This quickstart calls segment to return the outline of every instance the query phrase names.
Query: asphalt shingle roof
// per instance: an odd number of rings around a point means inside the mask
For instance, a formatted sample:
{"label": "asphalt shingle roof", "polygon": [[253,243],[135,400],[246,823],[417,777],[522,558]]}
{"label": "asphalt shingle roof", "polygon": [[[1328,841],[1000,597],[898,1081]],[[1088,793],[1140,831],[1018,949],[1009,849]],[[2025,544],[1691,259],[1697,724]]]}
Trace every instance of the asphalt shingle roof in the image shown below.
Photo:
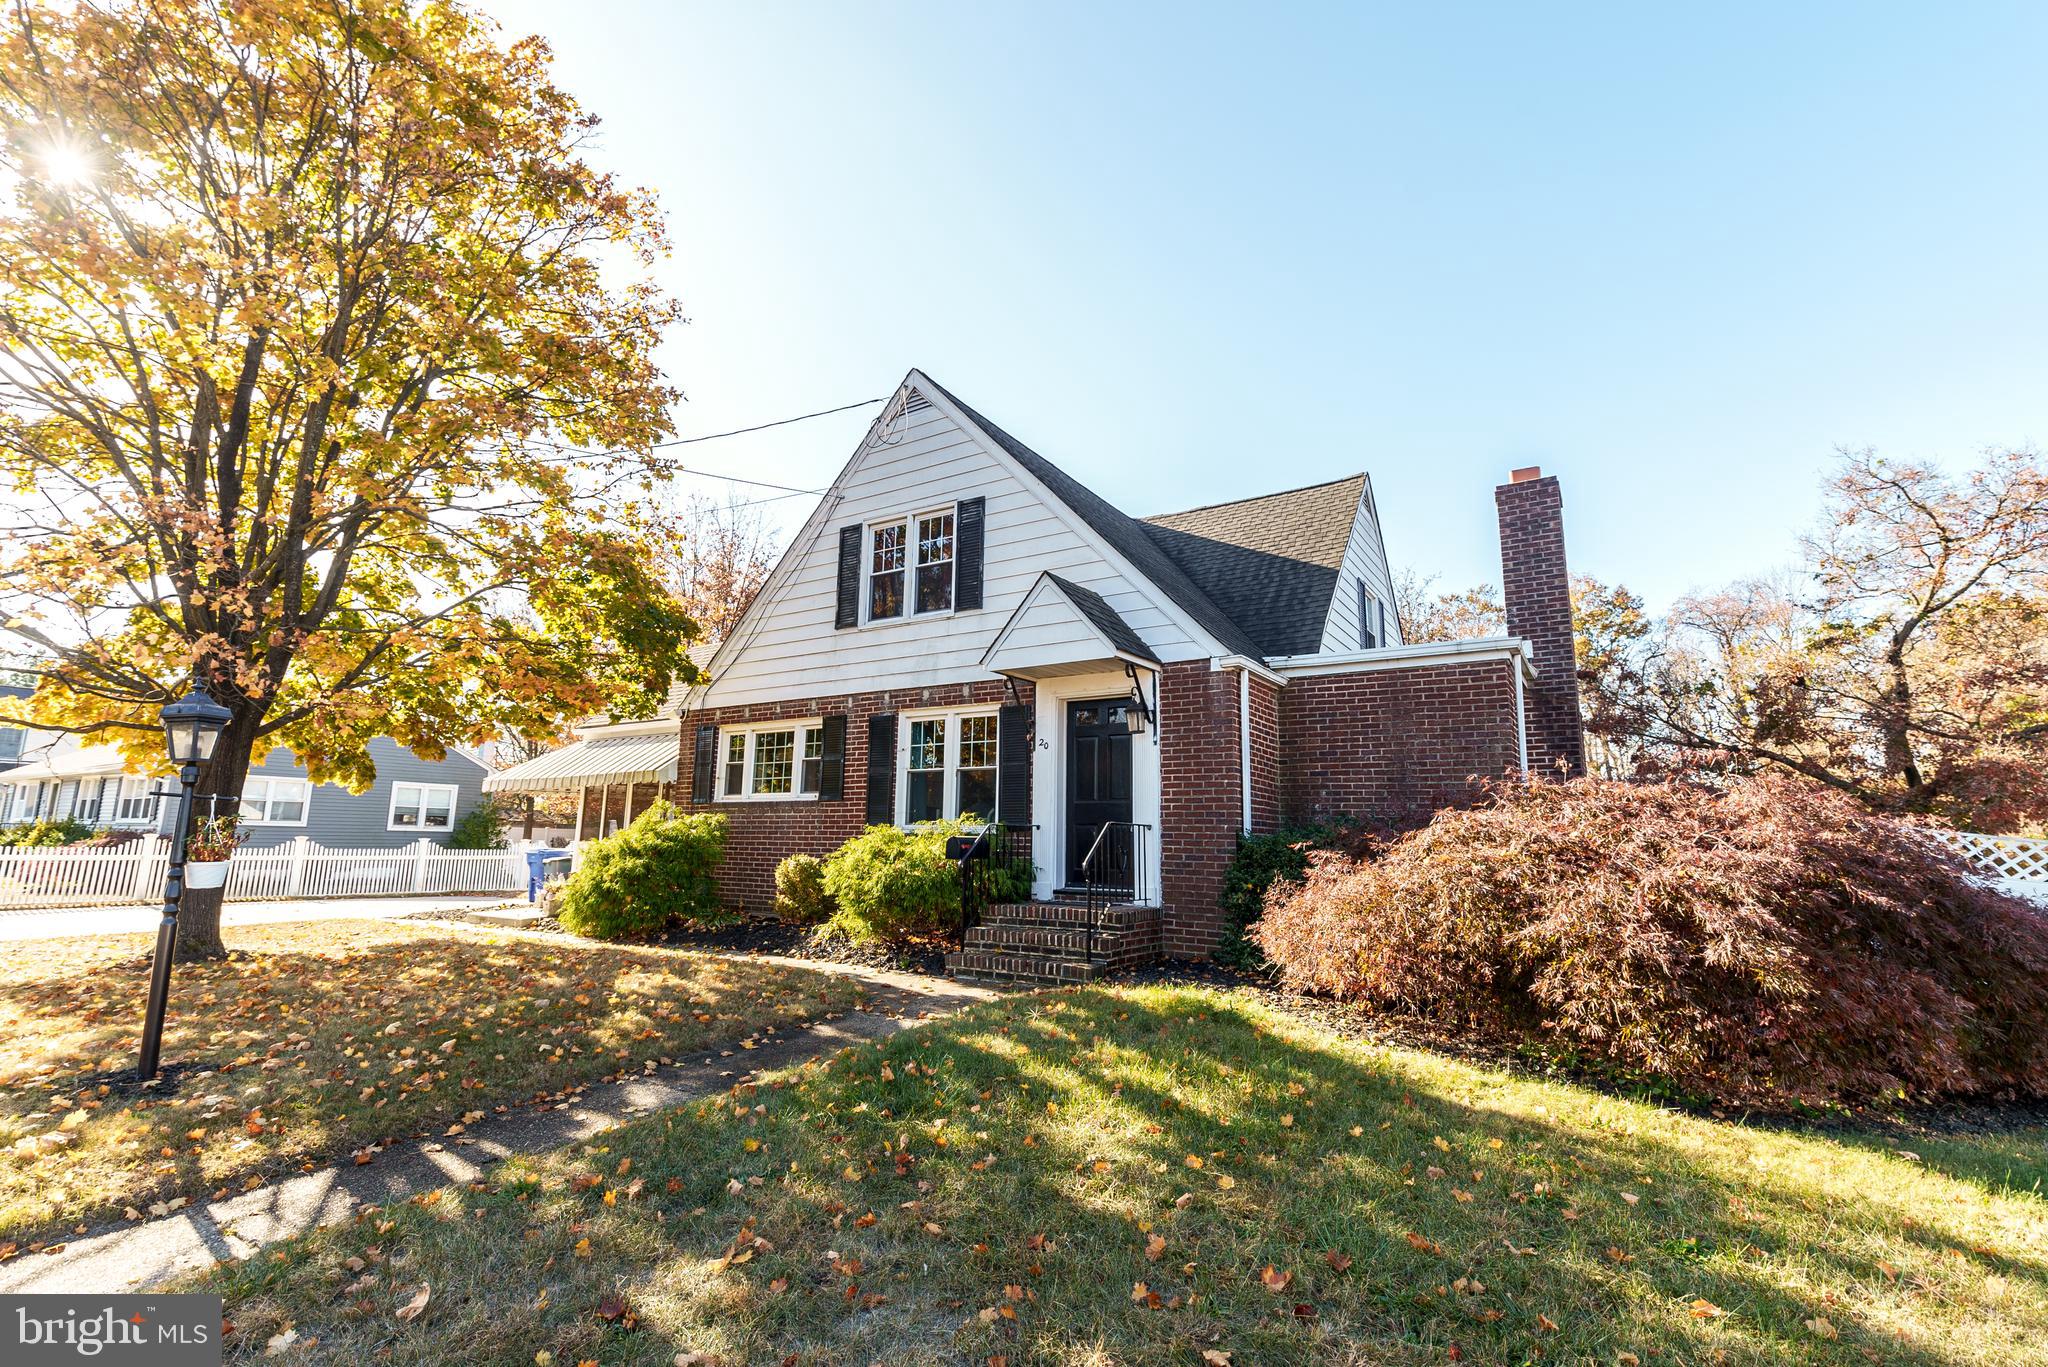
{"label": "asphalt shingle roof", "polygon": [[1265,654],[1257,640],[1199,586],[1147,531],[1144,525],[1120,511],[936,383],[929,381],[944,396],[1138,570],[1232,653],[1257,657]]}
{"label": "asphalt shingle roof", "polygon": [[1165,553],[1204,593],[1257,640],[1262,657],[1302,654],[1318,651],[1355,517],[1365,491],[1366,477],[1361,474],[1323,484],[1146,518],[1143,527]]}
{"label": "asphalt shingle roof", "polygon": [[1158,655],[1105,599],[1092,590],[1048,572],[1046,576],[1109,641],[1114,648],[1158,663]]}

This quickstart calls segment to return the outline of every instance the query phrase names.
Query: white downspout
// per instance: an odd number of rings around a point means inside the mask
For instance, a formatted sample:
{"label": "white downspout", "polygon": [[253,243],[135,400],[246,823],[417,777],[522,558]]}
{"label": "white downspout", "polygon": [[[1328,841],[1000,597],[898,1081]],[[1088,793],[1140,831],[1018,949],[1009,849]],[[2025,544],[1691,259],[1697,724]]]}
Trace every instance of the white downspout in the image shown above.
{"label": "white downspout", "polygon": [[1518,761],[1521,774],[1525,779],[1529,776],[1523,661],[1511,655],[1510,665],[1514,680],[1516,720],[1518,747]]}
{"label": "white downspout", "polygon": [[1249,714],[1250,694],[1250,670],[1240,667],[1239,729],[1240,739],[1242,817],[1242,830],[1247,836],[1252,832],[1253,821],[1251,735]]}

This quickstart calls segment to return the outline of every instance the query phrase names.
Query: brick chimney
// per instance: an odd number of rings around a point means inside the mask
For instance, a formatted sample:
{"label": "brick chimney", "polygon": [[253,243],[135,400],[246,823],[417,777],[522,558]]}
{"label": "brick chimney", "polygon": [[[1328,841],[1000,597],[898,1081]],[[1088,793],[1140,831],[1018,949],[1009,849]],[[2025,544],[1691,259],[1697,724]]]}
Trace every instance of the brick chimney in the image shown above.
{"label": "brick chimney", "polygon": [[1504,601],[1509,634],[1532,641],[1536,677],[1525,693],[1524,706],[1529,771],[1532,775],[1577,777],[1585,774],[1585,753],[1576,673],[1572,611],[1563,526],[1561,493],[1556,477],[1543,477],[1538,466],[1513,470],[1509,483],[1496,488],[1495,495],[1500,531]]}

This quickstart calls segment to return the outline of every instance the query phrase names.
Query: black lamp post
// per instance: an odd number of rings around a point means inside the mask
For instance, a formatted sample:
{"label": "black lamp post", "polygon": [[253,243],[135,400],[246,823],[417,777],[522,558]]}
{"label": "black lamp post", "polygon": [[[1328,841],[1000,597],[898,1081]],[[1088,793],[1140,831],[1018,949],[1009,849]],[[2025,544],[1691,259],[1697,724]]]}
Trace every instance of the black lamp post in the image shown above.
{"label": "black lamp post", "polygon": [[145,1082],[156,1076],[168,996],[179,909],[184,888],[184,869],[193,795],[200,763],[211,757],[220,734],[233,714],[196,688],[179,701],[165,706],[161,713],[170,761],[179,769],[181,787],[171,850],[162,919],[158,931],[147,1010],[138,1066],[138,1079]]}

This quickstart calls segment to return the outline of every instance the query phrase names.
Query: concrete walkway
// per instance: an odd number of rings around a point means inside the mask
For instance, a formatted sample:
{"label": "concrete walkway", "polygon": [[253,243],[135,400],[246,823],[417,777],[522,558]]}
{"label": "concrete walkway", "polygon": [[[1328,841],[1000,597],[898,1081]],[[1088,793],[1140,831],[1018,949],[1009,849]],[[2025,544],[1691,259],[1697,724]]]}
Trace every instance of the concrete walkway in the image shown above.
{"label": "concrete walkway", "polygon": [[66,1243],[54,1254],[23,1254],[0,1265],[0,1293],[125,1291],[148,1288],[226,1259],[246,1257],[268,1244],[349,1219],[364,1204],[386,1205],[432,1189],[473,1182],[498,1160],[577,1144],[626,1121],[722,1091],[756,1072],[782,1068],[857,1042],[879,1039],[998,993],[946,980],[771,956],[749,957],[861,980],[870,987],[875,1009],[829,1017],[748,1051],[718,1050],[628,1079],[593,1086],[579,1098],[551,1108],[518,1110],[477,1123],[458,1138],[410,1140],[382,1151],[369,1165],[326,1168],[158,1219],[101,1227]]}
{"label": "concrete walkway", "polygon": [[[416,914],[498,906],[516,901],[524,908],[524,897],[515,894],[497,893],[226,902],[221,916],[225,926],[344,919],[399,919]],[[130,932],[154,934],[162,911],[159,905],[127,904],[84,908],[0,910],[0,942]]]}

